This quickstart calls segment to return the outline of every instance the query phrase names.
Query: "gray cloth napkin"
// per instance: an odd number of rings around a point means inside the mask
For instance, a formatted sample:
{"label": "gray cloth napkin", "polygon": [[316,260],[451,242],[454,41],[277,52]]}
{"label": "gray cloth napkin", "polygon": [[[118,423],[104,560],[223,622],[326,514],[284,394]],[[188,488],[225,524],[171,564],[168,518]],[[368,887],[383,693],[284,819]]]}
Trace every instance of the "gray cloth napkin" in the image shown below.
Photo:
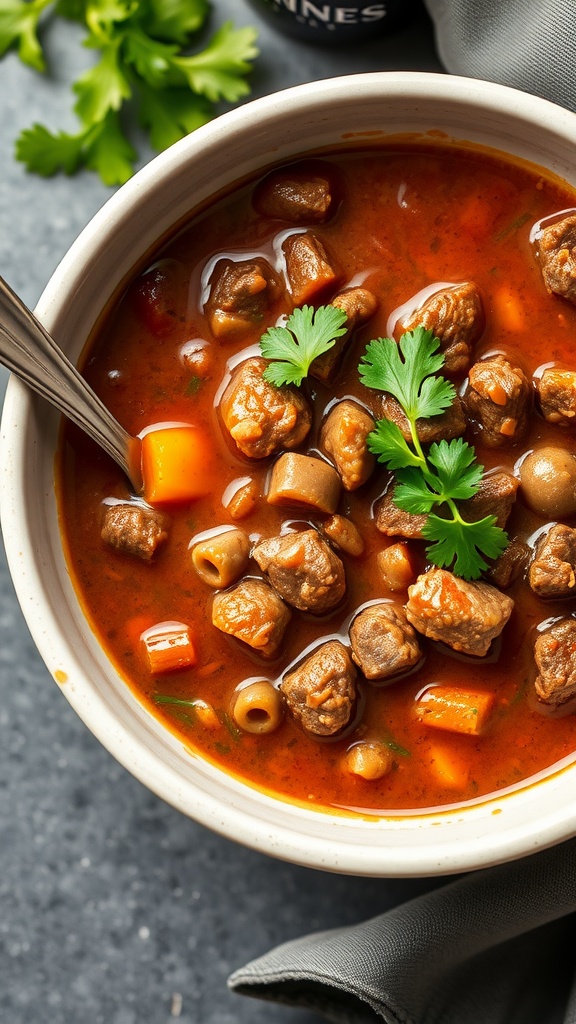
{"label": "gray cloth napkin", "polygon": [[[234,992],[315,1010],[322,1018],[341,1024],[570,1024],[576,1023],[576,839],[557,847],[508,865],[470,874],[361,924],[310,935],[281,946],[233,973],[228,983]],[[576,0],[424,0],[435,26],[439,56],[449,73],[484,79],[519,88],[576,110]]]}
{"label": "gray cloth napkin", "polygon": [[518,88],[576,111],[576,0],[424,0],[435,27],[437,48],[440,59],[450,73],[491,81]]}
{"label": "gray cloth napkin", "polygon": [[478,1024],[576,1024],[576,839],[514,863],[469,874],[360,924],[314,934],[286,943],[236,971],[228,981],[234,992],[316,1011],[322,1018],[341,1024]]}

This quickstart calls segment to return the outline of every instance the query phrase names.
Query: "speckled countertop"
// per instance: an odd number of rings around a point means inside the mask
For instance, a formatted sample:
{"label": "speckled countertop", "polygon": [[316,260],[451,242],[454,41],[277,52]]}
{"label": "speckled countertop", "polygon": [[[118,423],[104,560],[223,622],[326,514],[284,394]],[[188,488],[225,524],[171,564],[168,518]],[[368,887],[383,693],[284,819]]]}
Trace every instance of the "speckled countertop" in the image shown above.
{"label": "speckled countertop", "polygon": [[[303,933],[363,919],[439,883],[431,880],[375,880],[340,877],[295,867],[242,848],[187,819],[152,795],[100,746],[64,700],[36,652],[18,607],[2,551],[0,567],[0,1021],[10,1024],[161,1024],[177,1019],[183,1024],[313,1024],[319,1017],[228,994],[225,980],[232,970],[276,944]],[[53,73],[44,79],[22,66],[12,54],[0,64],[0,273],[32,307],[68,246],[111,193],[92,174],[45,181],[27,174],[13,156],[13,142],[20,129],[39,120],[54,128],[74,125],[69,84],[88,64],[74,25],[47,25],[45,37]],[[439,71],[431,25],[419,3],[403,28],[345,51],[315,47],[284,38],[266,26],[243,0],[215,0],[214,24],[231,17],[236,23],[259,26],[261,55],[253,79],[253,96],[342,73],[392,69]],[[3,393],[7,375],[0,370]]]}

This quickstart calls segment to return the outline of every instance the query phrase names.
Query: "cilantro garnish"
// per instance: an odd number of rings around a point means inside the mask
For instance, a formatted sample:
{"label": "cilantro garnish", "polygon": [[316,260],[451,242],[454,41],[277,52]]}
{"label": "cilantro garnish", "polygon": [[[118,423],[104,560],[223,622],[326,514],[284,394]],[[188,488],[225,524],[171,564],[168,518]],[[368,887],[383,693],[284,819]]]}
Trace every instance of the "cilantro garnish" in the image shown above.
{"label": "cilantro garnish", "polygon": [[431,444],[426,455],[417,433],[416,420],[441,414],[449,407],[456,394],[454,386],[437,373],[444,363],[444,355],[439,351],[440,341],[430,332],[418,326],[414,331],[405,333],[397,344],[392,338],[380,338],[369,343],[359,366],[360,378],[367,387],[388,392],[398,401],[409,423],[411,440],[407,442],[397,424],[387,419],[378,420],[374,431],[368,435],[368,448],[397,476],[393,502],[405,512],[427,516],[422,532],[425,539],[431,542],[426,550],[431,562],[440,567],[451,567],[456,574],[469,579],[477,579],[488,566],[485,558],[497,558],[509,543],[506,533],[496,525],[496,516],[490,515],[476,522],[463,520],[457,501],[469,500],[477,491],[485,469],[476,460],[475,449],[461,438]]}
{"label": "cilantro garnish", "polygon": [[328,305],[319,307],[315,310],[310,306],[305,306],[294,309],[284,326],[270,327],[260,340],[260,346],[263,356],[271,361],[263,373],[264,379],[278,387],[287,384],[294,384],[298,386],[307,375],[314,360],[331,349],[337,338],[347,332],[343,325],[347,319],[346,314],[342,309]]}
{"label": "cilantro garnish", "polygon": [[235,102],[250,92],[246,77],[258,52],[255,46],[256,30],[246,27],[236,30],[229,21],[216,32],[205,48],[192,55],[187,50],[197,33],[204,28],[212,5],[206,0],[71,0],[0,0],[0,57],[14,48],[23,62],[38,71],[46,70],[46,61],[38,35],[42,14],[50,8],[50,13],[80,23],[88,33],[83,45],[99,52],[97,63],[74,82],[75,109],[80,125],[77,132],[52,131],[38,123],[20,133],[16,146],[16,155],[30,170],[47,177],[59,171],[72,175],[82,165],[97,172],[106,185],[121,184],[132,175],[137,154],[125,133],[121,115],[135,108],[155,150],[164,149],[212,118],[220,101]]}

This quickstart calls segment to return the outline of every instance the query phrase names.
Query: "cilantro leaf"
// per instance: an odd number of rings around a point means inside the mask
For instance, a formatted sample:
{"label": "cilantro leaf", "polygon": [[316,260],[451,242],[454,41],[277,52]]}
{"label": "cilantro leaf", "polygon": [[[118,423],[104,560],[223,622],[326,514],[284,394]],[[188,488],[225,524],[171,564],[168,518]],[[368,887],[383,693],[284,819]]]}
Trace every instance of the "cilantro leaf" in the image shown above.
{"label": "cilantro leaf", "polygon": [[161,90],[154,90],[141,84],[139,88],[140,104],[139,118],[142,125],[149,130],[151,143],[156,150],[163,150],[211,119],[212,107],[205,98],[192,93],[186,88],[169,88]]}
{"label": "cilantro leaf", "polygon": [[112,44],[104,48],[99,62],[80,77],[72,87],[78,98],[74,108],[84,125],[91,125],[103,120],[110,110],[119,110],[125,100],[129,99],[131,95],[130,85],[121,65],[118,44]]}
{"label": "cilantro leaf", "polygon": [[170,60],[178,51],[178,47],[172,44],[161,43],[151,38],[145,33],[137,29],[127,32],[124,41],[124,54],[126,61],[130,63],[143,81],[156,88],[161,88],[165,85],[170,69]]}
{"label": "cilantro leaf", "polygon": [[279,387],[285,384],[295,384],[299,386],[316,358],[333,348],[336,338],[347,332],[343,325],[347,318],[343,310],[333,306],[320,306],[315,310],[310,306],[306,305],[293,310],[287,320],[285,326],[269,328],[259,341],[263,357],[272,360],[266,368],[263,375],[267,381]]}
{"label": "cilantro leaf", "polygon": [[406,468],[397,470],[396,477],[397,483],[393,496],[393,502],[402,510],[416,515],[428,514],[438,501],[438,494],[429,488],[419,468]]}
{"label": "cilantro leaf", "polygon": [[419,465],[420,461],[410,448],[397,424],[389,420],[381,419],[376,424],[376,428],[367,436],[367,444],[369,451],[376,455],[379,461],[387,464],[389,469],[394,470],[406,467]]}
{"label": "cilantro leaf", "polygon": [[244,77],[250,69],[249,61],[256,57],[258,52],[255,46],[256,31],[249,27],[235,30],[230,22],[226,22],[214,36],[207,47],[199,54],[183,57],[175,57],[172,62],[173,67],[181,74],[192,90],[206,96],[212,103],[223,99],[234,103],[250,91]]}
{"label": "cilantro leaf", "polygon": [[40,124],[34,124],[31,128],[23,130],[18,139],[16,146],[16,157],[29,168],[44,177],[49,177],[60,171],[68,175],[73,174],[78,168],[82,161],[84,142],[84,132],[77,135],[60,132],[54,134]]}
{"label": "cilantro leaf", "polygon": [[51,4],[53,0],[32,0],[28,2],[21,0],[2,0],[0,7],[0,58],[10,49],[16,49],[22,62],[40,72],[44,71],[46,66],[43,51],[37,33],[39,23],[42,12]]}
{"label": "cilantro leaf", "polygon": [[[439,341],[432,333],[420,326],[403,335],[398,344],[391,338],[380,338],[370,342],[358,368],[361,380],[368,387],[390,393],[399,403],[408,421],[411,439],[408,443],[398,426],[388,419],[380,419],[367,439],[368,448],[397,475],[392,502],[405,512],[426,517],[422,530],[423,537],[430,542],[426,553],[434,564],[451,569],[457,574],[469,579],[477,578],[489,566],[485,559],[497,558],[508,544],[507,534],[496,525],[496,517],[491,515],[474,522],[464,521],[457,503],[468,499],[477,493],[485,469],[476,461],[475,449],[460,438],[432,443],[427,454],[420,440],[417,421],[440,414],[455,400],[455,386],[437,373],[444,363]],[[442,509],[441,517],[433,510],[438,506]]]}
{"label": "cilantro leaf", "polygon": [[216,112],[214,104],[222,101],[235,102],[250,91],[246,79],[258,51],[255,45],[256,31],[248,27],[237,30],[227,21],[198,54],[183,53],[191,44],[193,35],[205,27],[211,7],[209,0],[27,0],[0,0],[0,59],[9,49],[17,49],[22,60],[39,70],[45,70],[44,56],[37,36],[40,15],[52,3],[55,15],[81,23],[87,32],[84,45],[99,52],[99,60],[72,85],[76,98],[74,109],[80,122],[77,132],[53,132],[39,124],[23,131],[16,142],[16,155],[30,170],[45,176],[61,171],[70,175],[83,165],[96,171],[107,186],[123,183],[133,172],[137,155],[130,143],[118,114],[136,109],[140,121],[148,131],[153,148],[164,149],[212,118]]}
{"label": "cilantro leaf", "polygon": [[56,12],[65,19],[77,22],[81,24],[85,22],[86,9],[88,0],[56,0]]}
{"label": "cilantro leaf", "polygon": [[460,437],[447,442],[439,443],[431,443],[428,455],[428,461],[436,468],[439,481],[441,482],[443,494],[455,500],[465,500],[473,496],[477,491],[484,472],[484,467],[476,462],[475,450]]}
{"label": "cilantro leaf", "polygon": [[136,153],[126,138],[121,128],[119,117],[114,111],[110,111],[104,121],[100,122],[96,131],[91,132],[87,139],[85,150],[84,161],[87,168],[98,172],[104,184],[111,186],[120,185],[129,179],[133,172]]}
{"label": "cilantro leaf", "polygon": [[186,44],[190,35],[200,30],[208,17],[210,6],[208,0],[148,0],[147,6],[148,10],[144,22],[146,33],[158,39],[176,43],[182,46]]}
{"label": "cilantro leaf", "polygon": [[466,522],[458,516],[453,519],[444,519],[430,513],[422,529],[423,537],[433,542],[427,549],[427,554],[431,562],[439,567],[448,567],[453,565],[453,570],[456,574],[468,579],[478,578],[488,567],[485,557],[490,559],[497,558],[504,550],[509,542],[505,532],[495,525],[497,519],[493,514],[473,523]]}
{"label": "cilantro leaf", "polygon": [[82,164],[91,169],[98,171],[104,183],[110,185],[123,184],[131,175],[136,154],[122,133],[117,114],[110,111],[106,118],[95,126],[84,129],[75,134],[61,132],[53,133],[39,124],[23,131],[17,140],[16,153],[19,160],[43,177],[49,177],[60,171],[69,175],[75,173]]}
{"label": "cilantro leaf", "polygon": [[380,338],[370,342],[359,366],[360,379],[367,387],[389,392],[399,401],[408,419],[413,420],[438,415],[448,408],[456,394],[454,386],[443,378],[434,376],[444,363],[444,355],[438,351],[440,343],[431,331],[418,326],[414,331],[403,334],[398,344],[391,338]]}

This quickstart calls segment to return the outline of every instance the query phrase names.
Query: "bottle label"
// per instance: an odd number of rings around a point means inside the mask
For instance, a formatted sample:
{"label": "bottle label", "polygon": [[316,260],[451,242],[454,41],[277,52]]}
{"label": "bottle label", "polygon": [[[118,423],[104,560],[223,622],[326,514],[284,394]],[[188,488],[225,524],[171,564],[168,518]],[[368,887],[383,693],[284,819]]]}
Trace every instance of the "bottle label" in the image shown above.
{"label": "bottle label", "polygon": [[338,26],[353,25],[364,25],[380,21],[385,18],[387,11],[385,3],[369,3],[363,6],[357,4],[353,6],[337,5],[330,3],[323,3],[319,0],[272,0],[276,7],[287,11],[295,16],[296,21],[307,24],[313,28],[323,28],[333,29]]}

